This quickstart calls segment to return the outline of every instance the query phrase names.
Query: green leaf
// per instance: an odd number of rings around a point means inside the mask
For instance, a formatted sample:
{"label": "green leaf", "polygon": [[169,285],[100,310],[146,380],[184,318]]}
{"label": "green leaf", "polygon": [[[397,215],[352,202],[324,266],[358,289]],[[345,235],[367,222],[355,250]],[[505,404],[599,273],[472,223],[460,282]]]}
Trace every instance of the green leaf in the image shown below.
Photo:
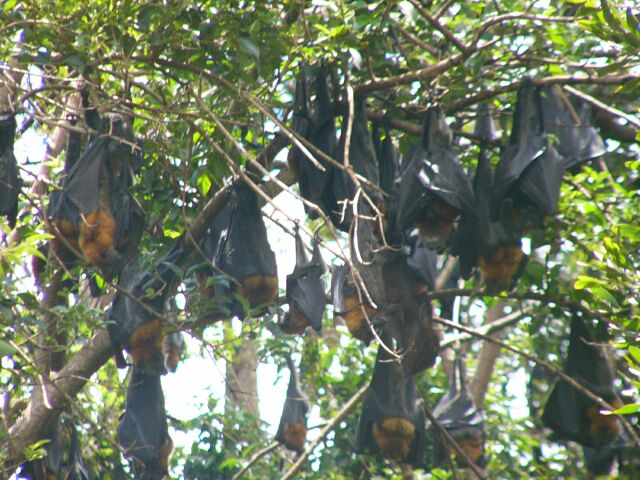
{"label": "green leaf", "polygon": [[260,50],[258,46],[251,38],[245,37],[241,37],[239,40],[239,44],[240,50],[255,58],[258,62],[260,59]]}
{"label": "green leaf", "polygon": [[12,355],[18,351],[15,348],[5,341],[0,339],[0,357],[8,355]]}
{"label": "green leaf", "polygon": [[207,195],[210,189],[212,184],[211,180],[206,172],[203,172],[197,179],[196,183],[198,188],[200,192],[203,196]]}
{"label": "green leaf", "polygon": [[636,362],[640,364],[640,348],[635,346],[630,346],[629,349],[629,353],[633,358]]}
{"label": "green leaf", "polygon": [[632,404],[628,404],[610,413],[613,414],[618,414],[622,415],[627,414],[631,414],[635,413],[640,412],[640,403],[636,403]]}

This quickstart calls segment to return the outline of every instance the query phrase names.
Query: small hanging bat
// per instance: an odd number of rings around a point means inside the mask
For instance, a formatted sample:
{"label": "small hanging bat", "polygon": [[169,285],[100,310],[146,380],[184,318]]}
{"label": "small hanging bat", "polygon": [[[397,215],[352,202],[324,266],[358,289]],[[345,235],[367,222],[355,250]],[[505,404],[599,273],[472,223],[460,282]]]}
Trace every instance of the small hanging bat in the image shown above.
{"label": "small hanging bat", "polygon": [[313,253],[310,260],[307,255],[306,248],[296,228],[295,236],[296,250],[296,262],[293,272],[287,276],[286,285],[286,298],[289,305],[289,310],[279,325],[286,334],[302,334],[308,326],[319,332],[322,327],[322,321],[326,304],[325,289],[324,281],[322,279],[325,269],[320,252],[318,242],[314,241]]}
{"label": "small hanging bat", "polygon": [[334,267],[331,283],[332,304],[334,305],[334,317],[339,317],[344,320],[351,335],[368,345],[373,338],[373,334],[371,328],[384,324],[385,320],[366,300],[363,293],[363,301],[360,301],[357,288],[347,265]]}
{"label": "small hanging bat", "polygon": [[[553,440],[572,440],[586,447],[599,448],[613,443],[621,434],[621,425],[616,415],[601,414],[601,407],[594,401],[565,382],[560,378],[555,385],[545,406],[542,416],[543,423],[553,431]],[[615,408],[620,408],[622,404],[615,391],[613,367],[605,346],[595,343],[606,337],[606,331],[599,332],[597,341],[593,336],[580,316],[574,314],[572,318],[568,352],[564,372]],[[606,330],[606,325],[600,325],[599,330]]]}
{"label": "small hanging bat", "polygon": [[143,270],[137,261],[129,263],[123,271],[119,285],[125,292],[117,291],[108,314],[108,330],[116,357],[116,362],[119,368],[123,368],[127,365],[122,354],[123,349],[131,354],[133,365],[141,372],[151,375],[159,375],[165,372],[163,349],[164,339],[162,314],[164,314],[168,293],[173,290],[172,285],[179,280],[176,270],[185,253],[183,237],[180,237],[171,249],[158,263],[157,271]]}
{"label": "small hanging bat", "polygon": [[414,227],[418,227],[424,245],[439,252],[448,247],[455,228],[455,222],[462,213],[473,208],[473,193],[467,177],[456,157],[451,146],[451,133],[445,121],[441,107],[432,107],[427,110],[421,145],[414,148],[407,158],[398,185],[399,194],[397,217],[396,221],[401,231],[406,231]]}
{"label": "small hanging bat", "polygon": [[303,452],[306,441],[307,427],[307,418],[309,407],[308,399],[305,394],[301,391],[298,380],[297,370],[290,356],[288,354],[286,358],[287,365],[290,371],[290,380],[277,433],[276,434],[276,440],[290,450],[295,451],[299,454]]}
{"label": "small hanging bat", "polygon": [[167,476],[169,459],[173,447],[173,443],[168,433],[168,426],[163,393],[159,375],[147,375],[134,366],[132,370],[127,391],[125,414],[121,417],[118,427],[118,441],[127,451],[127,456],[134,460],[132,468],[137,478],[141,480],[159,480]]}
{"label": "small hanging bat", "polygon": [[[471,396],[467,385],[463,355],[458,353],[449,383],[449,389],[441,398],[433,410],[433,414],[436,419],[447,431],[458,444],[462,450],[473,463],[480,466],[484,466],[484,444],[485,438],[484,417],[482,412],[476,405]],[[439,434],[434,431],[435,441],[434,445],[433,464],[442,465],[453,450]],[[456,453],[458,466],[467,467],[465,460]]]}
{"label": "small hanging bat", "polygon": [[562,158],[562,162],[565,169],[569,169],[582,163],[592,160],[605,154],[606,148],[602,139],[595,129],[590,125],[589,118],[590,112],[587,104],[582,104],[578,113],[564,94],[559,86],[544,87],[541,92],[545,131],[556,138],[554,146]]}
{"label": "small hanging bat", "polygon": [[18,207],[18,197],[22,182],[19,175],[17,163],[14,154],[14,143],[16,128],[16,121],[13,113],[0,113],[0,215],[7,216],[9,226],[13,228],[16,222]]}
{"label": "small hanging bat", "polygon": [[[362,409],[358,422],[356,434],[356,453],[369,452],[387,459],[418,466],[422,465],[424,461],[425,439],[425,414],[412,377],[406,374],[401,364],[390,356],[383,348],[379,347],[371,382],[363,401]],[[392,346],[390,336],[385,336],[384,341],[386,345]]]}
{"label": "small hanging bat", "polygon": [[[459,257],[460,274],[467,280],[477,266],[481,271],[486,290],[490,293],[495,293],[513,288],[525,269],[528,259],[521,249],[521,232],[515,222],[513,200],[496,195],[494,176],[486,150],[494,134],[493,122],[487,106],[481,106],[476,124],[476,133],[482,140],[473,186],[475,199],[475,208],[463,214],[453,239],[451,253]],[[493,211],[497,211],[497,216],[493,217]]]}

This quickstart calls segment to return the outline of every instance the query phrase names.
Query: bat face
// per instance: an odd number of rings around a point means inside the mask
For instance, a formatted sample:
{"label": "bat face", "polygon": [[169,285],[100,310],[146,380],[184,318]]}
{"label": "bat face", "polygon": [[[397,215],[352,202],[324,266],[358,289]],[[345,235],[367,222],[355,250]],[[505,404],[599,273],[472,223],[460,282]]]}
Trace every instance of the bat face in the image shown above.
{"label": "bat face", "polygon": [[303,241],[296,230],[296,264],[292,273],[286,277],[286,296],[290,309],[283,322],[285,333],[303,333],[307,326],[311,326],[317,331],[321,330],[326,301],[322,276],[324,272],[324,264],[322,260],[317,242],[315,242],[312,259],[308,258]]}
{"label": "bat face", "polygon": [[[232,193],[232,202],[229,225],[226,234],[221,235],[214,260],[214,264],[225,274],[229,276],[235,286],[236,292],[246,298],[252,308],[265,304],[273,303],[278,293],[277,268],[275,256],[268,242],[266,229],[258,203],[257,195],[249,186],[242,184],[236,184]],[[243,316],[242,311],[235,308],[233,312]]]}
{"label": "bat face", "polygon": [[482,273],[487,293],[496,293],[510,289],[513,282],[521,268],[522,263],[525,257],[519,245],[499,247],[487,254],[480,254],[477,264]]}
{"label": "bat face", "polygon": [[[553,431],[554,438],[560,440],[572,440],[586,447],[597,448],[609,445],[621,435],[621,426],[617,416],[601,413],[601,407],[592,400],[563,381],[559,379],[553,389],[542,414],[542,422]],[[602,398],[614,408],[618,408],[622,405],[615,391],[613,367],[604,347],[595,341],[582,318],[574,314],[572,319],[568,353],[565,365],[565,373]]]}
{"label": "bat face", "polygon": [[307,397],[301,390],[298,383],[297,370],[290,357],[288,355],[287,363],[291,373],[289,385],[287,391],[287,396],[284,404],[279,426],[275,439],[289,449],[301,453],[304,449],[304,444],[306,443],[307,423],[307,416],[309,407]]}
{"label": "bat face", "polygon": [[[410,375],[405,374],[404,369],[398,361],[391,361],[380,347],[371,382],[363,402],[362,410],[358,423],[356,435],[356,452],[361,453],[370,452],[388,459],[417,466],[423,463],[425,428],[425,416],[415,385]],[[386,336],[385,345],[391,345],[390,338]]]}
{"label": "bat face", "polygon": [[161,479],[167,474],[168,466],[168,461],[173,445],[169,436],[163,394],[159,376],[150,376],[140,372],[134,367],[127,392],[126,405],[126,410],[120,421],[118,428],[118,441],[127,450],[127,454],[136,462],[134,469],[142,479]]}
{"label": "bat face", "polygon": [[22,183],[19,177],[17,163],[13,151],[14,140],[16,128],[16,122],[13,114],[6,115],[0,113],[0,215],[7,215],[11,227],[15,226],[17,211],[19,191]]}

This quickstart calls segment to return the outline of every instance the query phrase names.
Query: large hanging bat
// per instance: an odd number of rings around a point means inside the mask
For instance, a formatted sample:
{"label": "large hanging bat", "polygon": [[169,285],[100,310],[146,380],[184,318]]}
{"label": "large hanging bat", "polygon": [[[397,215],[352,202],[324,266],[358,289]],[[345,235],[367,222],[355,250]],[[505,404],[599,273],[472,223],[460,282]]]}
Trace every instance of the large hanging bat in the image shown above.
{"label": "large hanging bat", "polygon": [[368,345],[374,336],[371,329],[383,325],[385,321],[378,311],[372,307],[366,299],[364,292],[359,293],[356,285],[347,265],[335,266],[332,274],[331,287],[332,303],[334,306],[334,317],[339,317],[344,320],[351,335]]}
{"label": "large hanging bat", "polygon": [[[250,308],[255,308],[261,305],[273,303],[277,297],[278,291],[277,264],[274,253],[269,245],[266,229],[258,202],[257,194],[247,185],[237,181],[231,194],[231,209],[229,225],[227,231],[221,235],[214,262],[215,266],[229,278],[233,291],[243,297],[248,301]],[[232,307],[232,311],[242,317],[245,313],[243,309]]]}
{"label": "large hanging bat", "polygon": [[[459,256],[460,272],[463,278],[468,279],[476,266],[481,270],[487,292],[494,293],[512,288],[524,271],[528,258],[521,250],[521,232],[516,224],[512,200],[495,195],[495,184],[489,158],[486,151],[494,132],[493,122],[487,107],[481,107],[476,125],[476,133],[482,140],[473,186],[475,199],[475,209],[463,213],[452,243],[452,254]],[[492,211],[497,211],[497,217],[493,217]]]}
{"label": "large hanging bat", "polygon": [[108,330],[119,368],[124,368],[126,363],[122,354],[123,349],[130,353],[136,370],[151,375],[159,375],[165,371],[163,348],[164,340],[162,315],[164,314],[168,293],[174,290],[172,286],[179,280],[175,267],[182,259],[185,253],[183,237],[180,237],[169,252],[158,263],[157,271],[143,270],[138,262],[131,262],[122,273],[119,285],[124,291],[119,291],[115,296],[108,314]]}
{"label": "large hanging bat", "polygon": [[398,186],[399,192],[397,223],[401,231],[406,231],[417,225],[425,246],[441,253],[449,244],[455,227],[455,223],[462,212],[473,209],[473,193],[467,177],[451,148],[451,133],[445,121],[441,107],[431,107],[427,111],[421,144],[413,150],[405,161],[406,166],[400,177]]}
{"label": "large hanging bat", "polygon": [[164,398],[160,378],[156,375],[147,375],[134,366],[132,370],[127,391],[125,414],[121,417],[118,427],[118,441],[127,451],[127,456],[134,460],[132,468],[138,480],[159,480],[165,477],[168,472],[169,457],[173,447],[173,443],[168,433],[168,429]]}
{"label": "large hanging bat", "polygon": [[302,334],[309,325],[316,331],[320,331],[322,327],[322,321],[326,304],[325,287],[322,277],[325,269],[320,252],[318,242],[314,241],[313,253],[310,260],[307,255],[306,248],[296,228],[295,236],[296,250],[296,262],[293,272],[286,277],[286,297],[289,309],[279,326],[287,334]]}
{"label": "large hanging bat", "polygon": [[530,79],[525,79],[518,93],[512,129],[509,144],[503,152],[495,174],[494,191],[496,198],[507,197],[513,199],[518,222],[521,229],[538,228],[543,225],[543,217],[555,214],[564,170],[562,159],[545,134],[540,92]]}
{"label": "large hanging bat", "polygon": [[[358,422],[356,434],[356,453],[370,452],[388,459],[417,466],[423,464],[425,445],[425,413],[412,377],[406,374],[400,362],[390,357],[383,348],[379,347],[371,382],[363,401],[362,409]],[[390,337],[384,336],[385,345],[393,346]]]}
{"label": "large hanging bat", "polygon": [[304,445],[306,441],[307,427],[307,418],[309,407],[308,399],[305,394],[301,391],[298,380],[297,370],[290,356],[286,356],[286,360],[290,373],[290,380],[277,433],[276,434],[276,440],[290,450],[300,453],[304,450]]}
{"label": "large hanging bat", "polygon": [[[311,100],[310,69],[307,65],[302,65],[296,81],[292,130],[301,136],[325,154],[333,158],[337,144],[335,122],[327,80],[327,73],[324,67],[319,67],[315,82],[315,102],[312,108],[310,104]],[[288,162],[298,181],[301,196],[313,203],[326,210],[334,205],[326,205],[327,186],[329,177],[334,168],[321,158],[314,156],[320,165],[324,167],[325,171],[319,170],[299,148],[294,145],[291,149],[288,158]],[[305,205],[305,210],[312,219],[317,217],[316,213]]]}
{"label": "large hanging bat", "polygon": [[22,182],[18,173],[18,169],[16,159],[13,151],[16,126],[16,122],[13,113],[5,114],[0,114],[0,215],[6,215],[11,228],[15,227],[18,205],[18,196]]}
{"label": "large hanging bat", "polygon": [[[599,448],[610,444],[618,438],[622,429],[617,416],[602,414],[600,405],[559,378],[553,389],[542,414],[542,422],[553,431],[553,440],[571,440],[591,448]],[[565,373],[615,408],[623,406],[614,389],[614,371],[605,346],[597,343],[606,336],[606,332],[598,332],[597,340],[588,330],[584,320],[575,313],[571,321],[571,328],[567,358],[564,369]],[[599,325],[600,330],[606,329],[605,325]]]}
{"label": "large hanging bat", "polygon": [[563,167],[567,169],[606,154],[606,148],[602,139],[594,128],[590,125],[589,118],[590,113],[586,104],[582,104],[579,113],[575,110],[559,86],[544,87],[541,92],[545,131],[557,138],[554,146],[563,159]]}
{"label": "large hanging bat", "polygon": [[134,255],[141,237],[144,224],[144,215],[141,207],[129,191],[132,181],[132,165],[137,161],[132,144],[134,140],[130,122],[122,116],[114,115],[107,119],[99,136],[91,142],[83,154],[71,167],[67,167],[61,193],[52,196],[48,209],[48,215],[55,226],[54,234],[61,235],[73,246],[77,245],[88,262],[98,267],[105,278],[111,280]]}
{"label": "large hanging bat", "polygon": [[[462,355],[458,354],[456,358],[454,368],[449,383],[449,389],[443,396],[433,410],[433,414],[436,419],[459,445],[461,449],[473,463],[483,467],[484,461],[484,443],[485,439],[484,418],[482,411],[477,407],[470,394],[466,381],[464,361]],[[433,459],[434,464],[439,465],[443,464],[453,450],[438,433],[434,431],[435,438]],[[467,467],[465,460],[456,453],[458,466]]]}

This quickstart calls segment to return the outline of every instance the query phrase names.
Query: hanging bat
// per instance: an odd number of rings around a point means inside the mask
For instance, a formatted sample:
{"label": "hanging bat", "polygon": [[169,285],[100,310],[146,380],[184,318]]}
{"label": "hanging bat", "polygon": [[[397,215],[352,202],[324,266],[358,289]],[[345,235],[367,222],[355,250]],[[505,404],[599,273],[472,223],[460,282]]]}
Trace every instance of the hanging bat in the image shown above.
{"label": "hanging bat", "polygon": [[401,231],[406,231],[414,227],[418,228],[424,245],[441,253],[449,244],[458,218],[463,212],[473,208],[473,193],[467,177],[451,147],[451,133],[445,121],[441,107],[431,107],[427,111],[421,144],[415,147],[404,162],[405,166],[398,182],[399,195],[397,217],[396,221]]}
{"label": "hanging bat", "polygon": [[[315,102],[312,109],[311,104],[310,66],[302,65],[296,81],[296,87],[294,101],[294,111],[292,123],[292,130],[327,155],[333,158],[335,154],[336,144],[336,129],[327,79],[327,73],[324,67],[319,67],[315,82]],[[301,196],[313,203],[326,210],[325,199],[328,180],[333,167],[322,159],[314,156],[319,164],[326,169],[321,171],[297,146],[293,145],[288,156],[288,163],[298,182]],[[313,219],[317,218],[317,213],[305,206],[305,212]]]}
{"label": "hanging bat", "polygon": [[[457,443],[461,449],[473,463],[480,466],[484,466],[484,444],[485,438],[484,417],[482,412],[476,405],[471,396],[467,385],[463,355],[458,353],[449,383],[449,389],[441,398],[433,410],[433,414],[436,419],[446,430]],[[442,465],[453,450],[438,433],[434,432],[435,441],[434,445],[433,464]],[[456,452],[458,466],[467,467],[465,460]]]}
{"label": "hanging bat", "polygon": [[295,451],[299,454],[303,452],[306,441],[307,427],[307,418],[309,407],[309,403],[305,394],[301,391],[298,380],[297,370],[291,358],[288,354],[286,358],[288,368],[290,371],[290,381],[288,387],[285,401],[278,429],[276,435],[276,440],[290,450]]}
{"label": "hanging bat", "polygon": [[283,320],[279,325],[283,332],[290,334],[302,334],[308,326],[319,332],[322,327],[322,321],[326,304],[325,289],[324,281],[322,279],[325,269],[320,252],[318,242],[314,241],[313,253],[310,260],[307,255],[305,246],[296,227],[295,237],[296,249],[296,262],[293,272],[286,277],[286,299],[290,309],[285,315]]}
{"label": "hanging bat", "polygon": [[[369,452],[387,459],[418,466],[423,465],[425,445],[425,416],[421,400],[411,376],[406,374],[401,364],[390,356],[383,348],[379,347],[371,381],[363,401],[362,410],[358,421],[356,435],[356,453]],[[388,335],[383,340],[388,347],[394,345]]]}
{"label": "hanging bat", "polygon": [[363,302],[361,300],[355,283],[347,265],[334,267],[332,275],[331,285],[332,303],[334,306],[334,318],[338,317],[344,320],[351,335],[368,345],[374,336],[370,328],[378,327],[385,322],[384,318],[367,302],[362,291]]}
{"label": "hanging bat", "polygon": [[380,127],[374,123],[372,137],[374,148],[378,162],[378,168],[380,187],[383,197],[377,206],[379,210],[383,213],[382,228],[388,241],[394,242],[398,239],[393,235],[397,233],[395,228],[388,230],[389,226],[395,227],[395,215],[397,208],[397,192],[395,186],[396,176],[399,166],[399,160],[400,154],[394,144],[389,131],[385,129],[385,137],[381,140]]}
{"label": "hanging bat", "polygon": [[164,336],[163,345],[164,363],[166,369],[170,372],[174,373],[177,369],[178,364],[182,358],[186,346],[183,334],[179,331],[169,333]]}
{"label": "hanging bat", "polygon": [[[382,198],[379,186],[379,177],[378,162],[368,125],[365,96],[355,98],[354,113],[352,121],[348,155],[345,159],[345,145],[347,141],[347,128],[344,124],[338,144],[337,161],[343,165],[349,165],[355,173],[365,178],[371,185],[363,184],[362,187],[364,191],[376,205],[382,205]],[[353,219],[353,207],[352,203],[357,191],[355,182],[347,172],[336,168],[332,172],[325,203],[330,218],[337,229],[348,232]]]}
{"label": "hanging bat", "polygon": [[580,109],[577,113],[559,86],[555,85],[543,88],[541,92],[544,121],[544,127],[547,133],[553,135],[556,140],[553,145],[561,156],[564,169],[568,169],[606,154],[606,148],[602,139],[595,129],[590,125],[589,118],[590,112],[587,104],[582,104]]}
{"label": "hanging bat", "polygon": [[118,441],[127,451],[126,455],[133,460],[132,470],[135,474],[135,478],[142,480],[159,480],[165,477],[168,472],[169,457],[173,448],[173,443],[168,433],[168,426],[163,392],[159,375],[146,375],[134,365],[127,390],[125,412],[121,418],[118,427]]}
{"label": "hanging bat", "polygon": [[509,198],[513,200],[520,230],[543,227],[544,217],[555,215],[564,168],[561,158],[545,133],[540,94],[540,89],[535,88],[531,79],[526,78],[523,82],[518,94],[509,144],[504,150],[496,170],[494,188],[495,198]]}
{"label": "hanging bat", "polygon": [[439,350],[439,341],[433,329],[431,304],[420,295],[420,287],[407,262],[406,256],[400,251],[393,254],[389,254],[387,260],[382,267],[382,282],[384,286],[384,299],[382,303],[382,311],[386,322],[383,327],[385,333],[393,338],[402,357],[402,366],[408,374],[415,374],[433,365]]}
{"label": "hanging bat", "polygon": [[132,181],[131,165],[136,156],[132,150],[133,135],[130,122],[120,115],[113,115],[107,119],[99,136],[90,144],[82,155],[67,171],[60,194],[53,196],[48,206],[48,215],[55,227],[53,234],[61,235],[73,246],[77,245],[87,261],[98,268],[106,279],[110,280],[118,274],[123,265],[127,264],[135,254],[144,227],[144,215],[141,207],[129,191]]}
{"label": "hanging bat", "polygon": [[123,349],[130,353],[134,367],[139,371],[151,375],[159,375],[165,371],[163,348],[164,341],[163,320],[168,293],[173,291],[173,285],[180,280],[176,272],[177,266],[183,259],[185,252],[183,237],[180,237],[167,254],[163,256],[155,270],[143,270],[138,261],[130,262],[121,274],[119,285],[122,291],[117,291],[108,314],[108,330],[115,354],[118,367],[123,368],[127,365],[122,354]]}
{"label": "hanging bat", "polygon": [[[495,184],[493,172],[486,150],[492,136],[493,124],[489,110],[480,110],[476,124],[476,133],[482,140],[473,186],[475,201],[475,208],[463,214],[453,239],[451,253],[459,257],[460,274],[467,280],[477,266],[481,270],[487,292],[494,293],[513,288],[524,271],[528,260],[528,256],[521,251],[521,232],[515,222],[513,200],[495,195]],[[493,216],[492,211],[497,211],[497,218]]]}
{"label": "hanging bat", "polygon": [[[215,266],[228,277],[232,286],[232,291],[246,298],[251,308],[273,303],[278,296],[278,286],[277,267],[275,255],[270,246],[257,195],[248,185],[242,182],[236,182],[230,197],[231,207],[228,228],[221,235],[216,251]],[[233,305],[231,309],[233,313],[242,317],[246,314],[243,309]]]}
{"label": "hanging bat", "polygon": [[[571,440],[588,447],[597,448],[609,445],[617,439],[621,432],[621,425],[616,415],[608,415],[601,413],[601,407],[594,401],[565,382],[560,378],[555,385],[545,406],[542,416],[543,423],[553,431],[553,440]],[[614,389],[614,371],[605,346],[595,343],[606,337],[606,325],[601,325],[597,340],[588,330],[584,320],[575,313],[571,321],[568,352],[564,369],[565,373],[615,408],[620,408],[622,404]]]}
{"label": "hanging bat", "polygon": [[9,226],[13,228],[16,222],[18,207],[18,197],[22,182],[19,175],[17,163],[14,154],[14,143],[16,128],[16,121],[13,113],[2,113],[0,116],[0,215],[7,216]]}

